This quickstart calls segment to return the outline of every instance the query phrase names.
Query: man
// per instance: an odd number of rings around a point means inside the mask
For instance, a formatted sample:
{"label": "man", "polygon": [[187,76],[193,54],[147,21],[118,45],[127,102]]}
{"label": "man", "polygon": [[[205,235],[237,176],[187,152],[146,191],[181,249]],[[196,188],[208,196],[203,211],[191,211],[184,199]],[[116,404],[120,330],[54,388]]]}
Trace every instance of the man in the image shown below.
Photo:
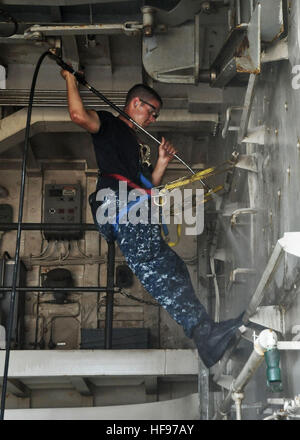
{"label": "man", "polygon": [[[101,208],[108,208],[113,202],[120,208],[120,181],[127,182],[130,188],[145,188],[145,182],[140,174],[141,168],[139,152],[139,144],[134,124],[121,115],[115,118],[110,112],[89,110],[84,108],[77,86],[76,78],[64,69],[61,73],[67,84],[69,111],[72,121],[91,133],[100,174],[96,190],[89,199],[94,219],[101,233],[107,241],[115,240],[126,259],[129,266],[139,279],[144,287],[172,317],[178,323],[183,326],[186,335],[195,341],[201,359],[208,368],[215,364],[223,355],[238,328],[242,323],[241,317],[215,324],[195,295],[188,271],[184,263],[162,238],[159,224],[140,222],[136,224],[129,221],[122,222],[120,217],[115,224],[99,221]],[[130,89],[127,95],[124,111],[135,121],[144,128],[155,122],[162,105],[162,100],[152,88],[139,84]],[[169,163],[175,153],[175,149],[171,143],[162,137],[158,152],[158,160],[152,172],[150,185],[158,186]],[[104,189],[108,191],[108,195],[103,200],[97,195]]]}

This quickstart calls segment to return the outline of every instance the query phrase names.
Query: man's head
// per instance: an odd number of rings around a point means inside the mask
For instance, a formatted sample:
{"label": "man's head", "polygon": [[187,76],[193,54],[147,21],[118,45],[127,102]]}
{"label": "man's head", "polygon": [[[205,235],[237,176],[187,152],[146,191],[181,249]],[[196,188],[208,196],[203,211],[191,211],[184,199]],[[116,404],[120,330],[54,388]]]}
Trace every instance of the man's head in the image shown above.
{"label": "man's head", "polygon": [[141,84],[137,84],[130,89],[127,94],[125,105],[125,111],[138,123],[143,127],[147,127],[151,123],[155,121],[159,114],[159,112],[162,106],[162,101],[160,97],[155,90],[145,85]]}

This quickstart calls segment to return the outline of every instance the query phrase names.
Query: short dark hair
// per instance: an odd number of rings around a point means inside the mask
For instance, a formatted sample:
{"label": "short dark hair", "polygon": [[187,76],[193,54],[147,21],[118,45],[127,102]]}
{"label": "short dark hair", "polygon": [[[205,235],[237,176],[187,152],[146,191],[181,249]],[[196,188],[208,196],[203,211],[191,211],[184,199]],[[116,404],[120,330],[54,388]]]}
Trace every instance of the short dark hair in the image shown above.
{"label": "short dark hair", "polygon": [[146,100],[149,99],[156,99],[160,104],[161,107],[163,104],[162,100],[158,93],[155,90],[148,86],[143,84],[137,84],[131,88],[128,92],[126,97],[125,106],[129,104],[129,103],[133,98],[138,97]]}

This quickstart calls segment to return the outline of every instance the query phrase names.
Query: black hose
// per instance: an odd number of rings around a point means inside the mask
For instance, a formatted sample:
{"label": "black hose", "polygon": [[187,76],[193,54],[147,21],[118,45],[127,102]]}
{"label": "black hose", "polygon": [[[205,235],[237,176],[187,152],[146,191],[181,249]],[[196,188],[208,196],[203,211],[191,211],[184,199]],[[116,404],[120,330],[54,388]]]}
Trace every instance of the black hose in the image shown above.
{"label": "black hose", "polygon": [[13,274],[11,297],[6,339],[6,350],[4,371],[3,378],[1,402],[1,407],[0,420],[4,419],[5,406],[9,363],[11,339],[13,324],[14,311],[16,295],[17,276],[19,268],[20,241],[21,239],[21,226],[23,214],[24,196],[26,172],[26,165],[29,142],[30,126],[33,101],[35,86],[40,66],[43,60],[50,52],[46,51],[40,57],[38,61],[34,73],[30,93],[27,117],[24,146],[21,178],[20,195],[18,217],[18,223],[16,244],[15,259]]}

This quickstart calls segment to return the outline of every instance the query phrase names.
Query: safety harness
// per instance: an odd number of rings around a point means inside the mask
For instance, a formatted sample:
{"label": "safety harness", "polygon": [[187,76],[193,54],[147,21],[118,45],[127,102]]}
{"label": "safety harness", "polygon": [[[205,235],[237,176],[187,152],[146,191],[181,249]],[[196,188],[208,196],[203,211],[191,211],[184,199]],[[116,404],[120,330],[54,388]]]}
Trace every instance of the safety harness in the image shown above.
{"label": "safety harness", "polygon": [[[131,201],[122,209],[121,209],[116,217],[116,222],[112,225],[114,229],[115,234],[117,233],[120,220],[122,219],[124,215],[128,213],[133,206],[137,204],[142,202],[147,199],[151,199],[152,193],[152,189],[154,186],[140,171],[138,177],[141,182],[145,187],[145,188],[138,185],[131,180],[122,175],[114,173],[102,173],[101,175],[104,177],[110,177],[120,181],[126,182],[129,187],[143,191],[145,194],[141,195],[137,200]],[[169,233],[167,226],[162,221],[162,226],[164,235],[167,236]]]}

